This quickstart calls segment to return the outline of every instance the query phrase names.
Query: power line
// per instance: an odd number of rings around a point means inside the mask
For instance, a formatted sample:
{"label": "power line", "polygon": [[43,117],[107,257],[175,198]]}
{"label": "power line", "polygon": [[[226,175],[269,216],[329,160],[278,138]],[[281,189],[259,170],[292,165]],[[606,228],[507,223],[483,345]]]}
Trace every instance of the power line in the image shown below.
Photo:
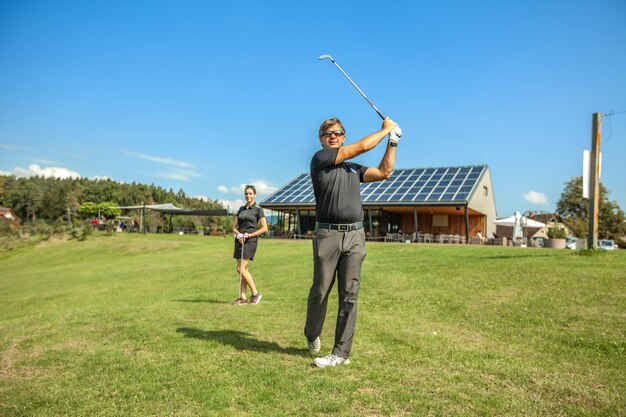
{"label": "power line", "polygon": [[621,114],[626,113],[626,110],[622,111],[616,112],[611,111],[610,110],[608,114],[602,114],[602,117],[609,117],[609,132],[607,137],[605,140],[607,143],[610,138],[611,138],[612,134],[612,120],[610,117],[614,115],[618,115]]}
{"label": "power line", "polygon": [[608,114],[602,114],[603,117],[609,117],[620,114],[626,113],[626,110],[622,111],[616,112],[611,111],[610,110]]}

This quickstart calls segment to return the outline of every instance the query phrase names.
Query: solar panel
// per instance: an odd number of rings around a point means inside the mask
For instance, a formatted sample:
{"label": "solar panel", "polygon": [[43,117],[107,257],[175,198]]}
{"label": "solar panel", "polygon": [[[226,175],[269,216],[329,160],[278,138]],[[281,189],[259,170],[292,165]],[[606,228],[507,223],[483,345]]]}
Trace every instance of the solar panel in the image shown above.
{"label": "solar panel", "polygon": [[[488,167],[480,164],[480,166],[466,166],[408,169],[396,169],[389,179],[378,182],[361,184],[361,195],[364,205],[370,205],[384,203],[392,205],[413,204],[462,204],[467,200]],[[284,186],[261,202],[260,204],[267,207],[285,205],[295,206],[304,205],[315,205],[315,200],[311,180],[309,174],[300,174]]]}

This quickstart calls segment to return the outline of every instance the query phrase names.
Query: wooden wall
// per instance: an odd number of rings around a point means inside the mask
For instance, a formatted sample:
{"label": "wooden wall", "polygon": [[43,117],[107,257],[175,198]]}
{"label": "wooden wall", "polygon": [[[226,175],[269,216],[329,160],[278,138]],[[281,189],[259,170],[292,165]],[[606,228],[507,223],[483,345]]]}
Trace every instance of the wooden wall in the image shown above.
{"label": "wooden wall", "polygon": [[[448,215],[448,227],[436,227],[432,225],[432,214],[418,214],[418,226],[421,233],[458,235],[465,236],[465,220],[464,215]],[[481,215],[469,215],[469,237],[474,237],[479,231],[485,238],[485,216]],[[414,218],[412,214],[403,214],[401,218],[401,229],[403,233],[409,234],[415,232],[414,222]]]}

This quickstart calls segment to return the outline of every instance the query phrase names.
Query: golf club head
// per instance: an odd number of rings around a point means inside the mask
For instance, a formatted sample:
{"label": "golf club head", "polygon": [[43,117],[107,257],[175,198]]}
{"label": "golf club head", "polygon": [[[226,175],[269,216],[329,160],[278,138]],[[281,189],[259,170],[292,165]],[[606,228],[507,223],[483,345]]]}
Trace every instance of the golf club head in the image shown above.
{"label": "golf club head", "polygon": [[325,59],[329,59],[333,62],[334,62],[333,58],[329,55],[322,55],[317,59],[321,60]]}

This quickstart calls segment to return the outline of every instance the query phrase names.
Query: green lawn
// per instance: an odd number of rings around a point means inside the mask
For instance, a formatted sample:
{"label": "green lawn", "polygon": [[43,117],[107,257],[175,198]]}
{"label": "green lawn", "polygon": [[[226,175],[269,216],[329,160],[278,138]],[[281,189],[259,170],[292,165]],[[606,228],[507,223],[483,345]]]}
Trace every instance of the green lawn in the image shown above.
{"label": "green lawn", "polygon": [[[44,242],[36,246],[0,253],[0,416],[314,416],[616,416],[626,414],[626,250],[586,257],[565,250],[369,243],[363,272],[357,327],[350,366],[327,369],[312,368],[302,332],[312,271],[311,241],[262,240],[251,270],[264,297],[260,305],[236,307],[229,304],[237,297],[238,282],[231,239],[195,236],[120,234],[109,236],[95,234],[86,241]],[[334,291],[321,343],[324,355],[332,348],[337,300]]]}

